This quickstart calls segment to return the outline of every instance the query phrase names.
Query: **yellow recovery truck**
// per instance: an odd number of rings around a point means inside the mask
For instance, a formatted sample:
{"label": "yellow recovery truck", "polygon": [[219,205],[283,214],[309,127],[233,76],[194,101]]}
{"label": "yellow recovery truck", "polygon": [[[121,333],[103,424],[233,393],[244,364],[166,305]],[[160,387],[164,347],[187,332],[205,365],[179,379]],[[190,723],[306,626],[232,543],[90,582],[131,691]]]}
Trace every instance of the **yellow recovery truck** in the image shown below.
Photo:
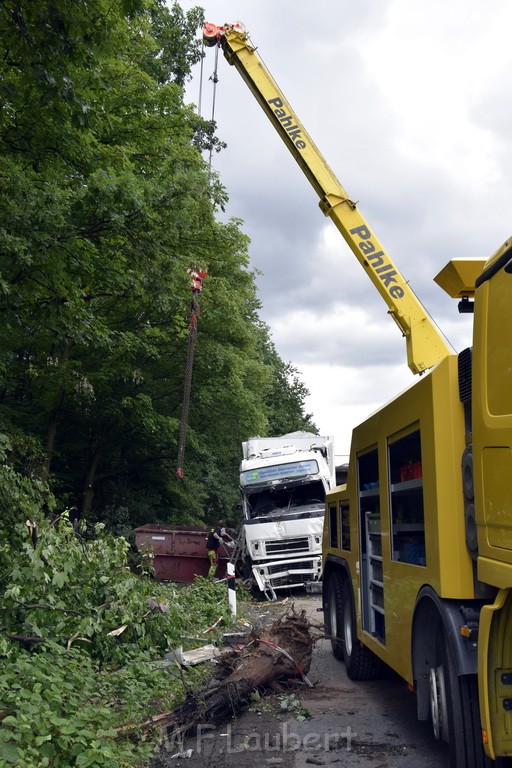
{"label": "yellow recovery truck", "polygon": [[414,373],[425,374],[411,387],[353,430],[347,483],[328,493],[323,538],[323,608],[334,655],[345,662],[349,677],[357,681],[377,676],[382,662],[394,669],[416,692],[418,718],[431,721],[436,738],[448,741],[453,768],[480,768],[494,761],[501,765],[512,757],[512,239],[506,242],[487,260],[452,261],[435,279],[452,297],[461,299],[459,308],[474,312],[473,346],[456,355],[449,347],[359,211],[328,166],[262,62],[240,23],[218,27],[207,23],[202,32],[207,45],[220,45],[229,63],[236,67],[318,194],[322,211],[331,218],[385,301],[406,340],[408,364]]}

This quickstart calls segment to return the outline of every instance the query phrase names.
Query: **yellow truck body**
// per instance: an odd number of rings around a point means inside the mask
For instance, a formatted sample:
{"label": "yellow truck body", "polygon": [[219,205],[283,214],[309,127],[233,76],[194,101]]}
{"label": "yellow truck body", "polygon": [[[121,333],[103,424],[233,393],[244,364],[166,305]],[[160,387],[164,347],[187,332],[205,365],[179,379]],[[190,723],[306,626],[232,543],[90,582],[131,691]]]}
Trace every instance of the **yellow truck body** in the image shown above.
{"label": "yellow truck body", "polygon": [[451,768],[485,768],[491,759],[512,757],[512,240],[506,241],[489,260],[452,261],[435,279],[452,296],[460,299],[459,310],[474,313],[473,347],[454,354],[352,200],[333,173],[266,68],[241,24],[204,25],[205,44],[221,46],[229,63],[235,66],[317,193],[322,212],[330,217],[383,299],[406,340],[408,366],[423,377],[353,430],[347,483],[328,493],[323,534],[323,609],[335,657],[343,659],[352,680],[374,677],[384,661],[416,689],[418,718],[431,720],[435,737],[449,742]]}

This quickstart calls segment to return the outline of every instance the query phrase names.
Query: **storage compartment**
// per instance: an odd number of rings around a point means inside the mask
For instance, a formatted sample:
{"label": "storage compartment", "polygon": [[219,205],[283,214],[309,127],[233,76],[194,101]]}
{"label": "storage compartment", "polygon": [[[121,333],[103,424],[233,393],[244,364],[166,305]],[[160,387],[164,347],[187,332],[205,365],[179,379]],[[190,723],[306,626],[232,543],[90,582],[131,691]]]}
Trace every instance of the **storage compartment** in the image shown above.
{"label": "storage compartment", "polygon": [[346,503],[341,503],[340,506],[341,530],[341,548],[346,551],[351,551],[351,537],[350,522],[349,505]]}
{"label": "storage compartment", "polygon": [[403,482],[410,480],[422,478],[422,465],[420,461],[411,461],[410,463],[406,464],[400,468],[400,481]]}
{"label": "storage compartment", "polygon": [[425,533],[421,449],[420,430],[416,430],[390,443],[388,448],[389,454],[390,494],[391,528],[393,560],[419,566],[426,566]]}
{"label": "storage compartment", "polygon": [[400,536],[398,555],[399,561],[417,565],[425,566],[425,548],[423,538],[419,536]]}

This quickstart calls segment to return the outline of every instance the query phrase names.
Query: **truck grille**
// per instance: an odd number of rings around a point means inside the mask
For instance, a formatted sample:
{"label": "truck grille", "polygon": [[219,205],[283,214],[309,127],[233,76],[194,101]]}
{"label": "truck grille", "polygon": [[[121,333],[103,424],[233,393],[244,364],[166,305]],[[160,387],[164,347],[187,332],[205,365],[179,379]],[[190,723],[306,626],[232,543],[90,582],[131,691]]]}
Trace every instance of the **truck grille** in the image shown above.
{"label": "truck grille", "polygon": [[298,537],[283,540],[273,541],[265,541],[265,550],[267,555],[294,552],[309,552],[309,537]]}
{"label": "truck grille", "polygon": [[[282,572],[284,570],[288,571],[299,570],[314,570],[314,561],[296,561],[298,562],[288,563],[284,565],[279,564],[266,566],[266,569],[269,575]],[[299,580],[303,580],[305,574],[299,574]]]}
{"label": "truck grille", "polygon": [[[277,565],[268,567],[267,571],[274,589],[281,588],[288,586],[296,586],[303,585],[305,581],[309,581],[314,578],[315,570],[315,565],[314,561],[303,561],[295,563],[289,563],[285,566],[281,566]],[[282,576],[273,578],[272,573],[281,573],[284,569],[290,572]],[[307,568],[311,573],[293,573],[293,570],[306,570]]]}

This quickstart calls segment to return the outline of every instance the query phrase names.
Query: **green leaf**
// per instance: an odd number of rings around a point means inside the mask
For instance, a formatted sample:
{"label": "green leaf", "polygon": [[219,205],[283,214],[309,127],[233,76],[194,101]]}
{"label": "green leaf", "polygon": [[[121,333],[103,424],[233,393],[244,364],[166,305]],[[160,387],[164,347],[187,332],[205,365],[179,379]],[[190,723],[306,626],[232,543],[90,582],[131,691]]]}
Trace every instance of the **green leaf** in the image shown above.
{"label": "green leaf", "polygon": [[62,573],[55,573],[52,579],[52,585],[57,587],[61,587],[65,585],[68,580],[68,579],[65,573],[61,572]]}
{"label": "green leaf", "polygon": [[0,757],[9,763],[16,763],[19,758],[19,749],[14,745],[7,743],[0,743]]}
{"label": "green leaf", "polygon": [[17,726],[18,724],[18,720],[15,716],[11,715],[6,716],[8,717],[3,718],[2,723],[5,727],[5,725],[10,725]]}

